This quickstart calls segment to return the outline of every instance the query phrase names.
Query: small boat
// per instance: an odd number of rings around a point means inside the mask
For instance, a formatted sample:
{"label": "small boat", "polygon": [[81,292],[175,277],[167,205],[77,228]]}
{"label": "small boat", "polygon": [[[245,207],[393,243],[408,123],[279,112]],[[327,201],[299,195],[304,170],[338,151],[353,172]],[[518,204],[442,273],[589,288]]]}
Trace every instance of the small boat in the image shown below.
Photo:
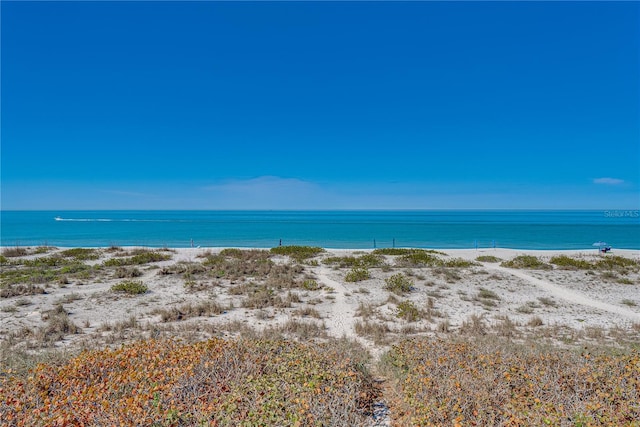
{"label": "small boat", "polygon": [[58,221],[62,221],[62,218],[60,216],[56,216],[55,218],[54,216],[54,220]]}

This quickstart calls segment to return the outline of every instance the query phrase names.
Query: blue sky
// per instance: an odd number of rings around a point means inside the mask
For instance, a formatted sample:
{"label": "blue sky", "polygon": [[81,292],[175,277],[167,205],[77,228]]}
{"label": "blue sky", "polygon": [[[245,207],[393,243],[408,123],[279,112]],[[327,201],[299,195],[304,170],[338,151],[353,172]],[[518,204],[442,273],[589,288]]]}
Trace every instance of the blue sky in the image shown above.
{"label": "blue sky", "polygon": [[640,2],[237,2],[1,2],[1,102],[1,209],[640,209]]}

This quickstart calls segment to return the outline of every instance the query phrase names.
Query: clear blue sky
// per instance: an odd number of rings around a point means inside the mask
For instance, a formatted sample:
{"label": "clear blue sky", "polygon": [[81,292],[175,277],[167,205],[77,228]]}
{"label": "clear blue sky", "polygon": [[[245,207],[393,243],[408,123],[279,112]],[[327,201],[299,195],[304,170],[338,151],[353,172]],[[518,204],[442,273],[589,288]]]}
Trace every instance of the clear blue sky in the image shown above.
{"label": "clear blue sky", "polygon": [[636,2],[257,2],[1,2],[1,69],[1,195],[2,209],[550,209],[640,209],[640,3]]}

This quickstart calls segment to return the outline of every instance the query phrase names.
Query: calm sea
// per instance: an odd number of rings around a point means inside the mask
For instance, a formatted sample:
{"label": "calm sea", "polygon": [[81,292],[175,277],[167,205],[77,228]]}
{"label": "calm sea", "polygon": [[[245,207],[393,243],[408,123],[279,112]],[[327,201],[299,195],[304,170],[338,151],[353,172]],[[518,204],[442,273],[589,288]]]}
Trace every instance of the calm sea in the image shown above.
{"label": "calm sea", "polygon": [[1,246],[23,246],[46,245],[76,247],[126,246],[177,247],[199,246],[204,247],[275,247],[282,241],[282,245],[311,245],[329,248],[415,247],[426,248],[450,248],[497,247],[528,249],[591,249],[594,242],[603,241],[617,248],[640,249],[640,216],[638,211],[1,211],[0,216]]}

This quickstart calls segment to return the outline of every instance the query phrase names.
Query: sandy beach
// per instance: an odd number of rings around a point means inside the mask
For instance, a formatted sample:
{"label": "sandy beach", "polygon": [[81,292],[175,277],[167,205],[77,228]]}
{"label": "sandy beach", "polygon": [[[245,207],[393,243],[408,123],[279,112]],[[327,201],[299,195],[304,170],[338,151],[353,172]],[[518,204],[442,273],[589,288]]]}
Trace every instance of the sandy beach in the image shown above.
{"label": "sandy beach", "polygon": [[[503,249],[425,251],[439,263],[432,265],[408,262],[402,255],[381,255],[369,250],[328,250],[302,259],[261,250],[210,248],[152,249],[138,248],[107,248],[87,250],[25,248],[23,255],[5,257],[0,312],[0,336],[4,348],[37,351],[44,348],[94,348],[147,337],[180,336],[191,341],[216,336],[227,337],[255,333],[273,333],[305,340],[346,337],[359,341],[376,357],[396,341],[407,336],[444,336],[476,329],[475,333],[504,335],[515,340],[531,337],[562,345],[592,340],[614,345],[622,340],[637,340],[640,333],[640,250],[617,250],[606,255],[593,251],[542,251]],[[564,267],[549,263],[557,255],[592,263],[620,257],[636,262],[635,267],[610,269],[583,269]],[[19,279],[16,271],[34,269],[35,260],[59,259],[60,264],[49,269],[59,272],[50,277]],[[542,268],[508,268],[501,263],[530,255],[544,264]],[[146,287],[139,295],[116,291],[113,286],[131,281]],[[60,314],[73,326],[58,330],[50,323]],[[392,275],[409,285],[404,291],[390,289]],[[164,260],[137,259],[135,265],[131,259],[148,253],[161,254]],[[353,270],[367,273],[354,281]]]}

